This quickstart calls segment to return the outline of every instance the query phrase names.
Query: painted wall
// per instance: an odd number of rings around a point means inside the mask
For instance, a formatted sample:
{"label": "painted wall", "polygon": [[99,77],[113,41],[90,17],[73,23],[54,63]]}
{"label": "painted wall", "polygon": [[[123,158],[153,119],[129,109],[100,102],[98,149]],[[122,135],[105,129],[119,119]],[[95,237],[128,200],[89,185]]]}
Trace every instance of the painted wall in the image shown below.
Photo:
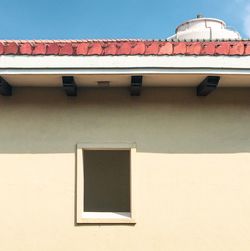
{"label": "painted wall", "polygon": [[[12,97],[0,97],[0,250],[9,251],[42,251],[46,250],[99,251],[114,250],[129,251],[133,250],[158,251],[207,251],[250,250],[250,143],[250,89],[219,89],[209,97],[195,97],[195,89],[144,89],[141,97],[130,97],[126,89],[103,89],[81,90],[77,98],[66,97],[61,89],[17,88]],[[137,143],[136,166],[134,172],[134,192],[136,215],[136,225],[75,225],[75,156],[76,144],[84,141],[125,141]]]}

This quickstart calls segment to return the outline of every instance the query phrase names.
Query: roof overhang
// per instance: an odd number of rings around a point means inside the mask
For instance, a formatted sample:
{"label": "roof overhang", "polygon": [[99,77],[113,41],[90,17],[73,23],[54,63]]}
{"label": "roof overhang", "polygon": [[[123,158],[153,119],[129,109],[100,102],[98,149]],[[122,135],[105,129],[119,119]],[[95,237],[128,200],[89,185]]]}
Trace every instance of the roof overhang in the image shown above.
{"label": "roof overhang", "polygon": [[139,56],[86,56],[82,57],[70,56],[28,56],[2,55],[0,58],[0,75],[10,83],[13,87],[17,86],[56,87],[62,86],[62,76],[68,75],[73,76],[78,87],[96,87],[98,81],[110,81],[110,87],[118,87],[129,86],[131,75],[143,75],[143,86],[156,87],[191,87],[196,86],[208,75],[221,76],[220,87],[250,87],[250,56],[216,56]]}

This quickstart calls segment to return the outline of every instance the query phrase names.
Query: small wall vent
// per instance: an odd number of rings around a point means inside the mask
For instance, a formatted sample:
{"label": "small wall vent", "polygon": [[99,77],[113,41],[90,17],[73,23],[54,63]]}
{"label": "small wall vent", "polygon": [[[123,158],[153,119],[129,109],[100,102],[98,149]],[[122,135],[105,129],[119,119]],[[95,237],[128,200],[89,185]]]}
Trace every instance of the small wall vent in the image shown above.
{"label": "small wall vent", "polygon": [[98,88],[99,87],[110,87],[110,81],[97,81]]}

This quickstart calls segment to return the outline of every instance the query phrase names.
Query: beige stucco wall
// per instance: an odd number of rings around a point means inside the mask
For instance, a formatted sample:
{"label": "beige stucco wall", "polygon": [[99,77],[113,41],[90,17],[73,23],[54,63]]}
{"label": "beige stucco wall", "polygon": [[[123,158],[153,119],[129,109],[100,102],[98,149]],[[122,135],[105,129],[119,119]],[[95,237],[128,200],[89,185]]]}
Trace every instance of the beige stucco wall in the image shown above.
{"label": "beige stucco wall", "polygon": [[[144,89],[141,97],[130,97],[126,89],[109,89],[81,90],[77,98],[67,98],[61,89],[15,89],[13,97],[0,97],[0,250],[9,251],[55,251],[60,250],[83,251],[130,250],[159,251],[210,251],[249,250],[250,244],[250,110],[250,89],[219,89],[208,97],[195,97],[195,89]],[[134,171],[134,207],[136,211],[136,225],[75,225],[75,154],[76,144],[84,141],[124,141],[137,143],[136,165]]]}

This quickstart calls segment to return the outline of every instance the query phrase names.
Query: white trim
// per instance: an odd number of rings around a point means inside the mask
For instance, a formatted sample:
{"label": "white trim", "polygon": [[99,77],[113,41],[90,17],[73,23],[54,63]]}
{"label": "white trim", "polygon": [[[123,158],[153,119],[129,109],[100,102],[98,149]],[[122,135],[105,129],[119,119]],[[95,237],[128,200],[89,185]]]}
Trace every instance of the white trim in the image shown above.
{"label": "white trim", "polygon": [[130,219],[131,217],[131,213],[129,212],[83,212],[82,215],[83,218],[92,219]]}
{"label": "white trim", "polygon": [[180,56],[182,55],[174,56],[83,56],[21,56],[5,55],[0,57],[0,74],[133,74],[137,73],[146,74],[177,74],[197,74],[201,73],[208,74],[250,74],[250,56]]}
{"label": "white trim", "polygon": [[83,143],[78,143],[77,146],[78,149],[93,150],[129,150],[133,148],[136,148],[136,143],[118,142],[113,143],[109,142],[97,143],[90,143],[87,142]]}
{"label": "white trim", "polygon": [[120,75],[143,74],[181,74],[179,75],[186,74],[204,74],[225,75],[250,75],[250,69],[211,69],[205,68],[199,69],[191,68],[193,69],[183,68],[178,68],[174,69],[168,68],[136,68],[126,69],[97,69],[91,69],[0,69],[0,74],[3,75],[54,75],[52,74],[61,75],[78,75],[82,74],[91,75]]}
{"label": "white trim", "polygon": [[131,217],[131,213],[127,212],[83,212],[82,215],[81,222],[77,222],[80,223],[110,223],[118,223],[123,224],[121,223],[130,224],[135,224],[135,222]]}
{"label": "white trim", "polygon": [[[133,200],[133,174],[134,158],[136,151],[135,146],[137,144],[133,143],[114,142],[116,143],[109,142],[105,143],[106,142],[100,143],[91,143],[84,142],[86,143],[81,143],[77,144],[76,159],[77,163],[77,182],[76,189],[77,187],[76,206],[77,204],[76,213],[77,213],[76,218],[77,223],[102,223],[131,224],[135,224],[134,215],[135,215],[133,205],[134,205]],[[84,150],[130,150],[130,212],[84,212],[84,165],[83,160]]]}

